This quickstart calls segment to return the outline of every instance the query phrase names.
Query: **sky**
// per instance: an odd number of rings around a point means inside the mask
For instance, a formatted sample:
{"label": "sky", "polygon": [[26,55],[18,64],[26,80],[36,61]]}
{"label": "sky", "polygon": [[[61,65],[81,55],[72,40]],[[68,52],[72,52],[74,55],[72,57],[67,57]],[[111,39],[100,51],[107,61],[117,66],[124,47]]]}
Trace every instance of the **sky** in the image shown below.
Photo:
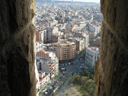
{"label": "sky", "polygon": [[88,2],[100,2],[100,0],[75,0],[73,1],[77,1]]}

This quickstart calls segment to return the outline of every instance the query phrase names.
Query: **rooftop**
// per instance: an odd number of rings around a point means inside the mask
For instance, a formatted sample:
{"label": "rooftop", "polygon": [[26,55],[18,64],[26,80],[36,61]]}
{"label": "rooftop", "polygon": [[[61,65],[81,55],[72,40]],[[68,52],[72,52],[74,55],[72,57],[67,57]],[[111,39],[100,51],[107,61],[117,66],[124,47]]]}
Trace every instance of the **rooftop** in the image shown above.
{"label": "rooftop", "polygon": [[98,47],[89,47],[87,48],[94,52],[99,53],[99,49],[101,48]]}
{"label": "rooftop", "polygon": [[49,73],[41,72],[39,70],[39,82],[41,82],[48,74]]}

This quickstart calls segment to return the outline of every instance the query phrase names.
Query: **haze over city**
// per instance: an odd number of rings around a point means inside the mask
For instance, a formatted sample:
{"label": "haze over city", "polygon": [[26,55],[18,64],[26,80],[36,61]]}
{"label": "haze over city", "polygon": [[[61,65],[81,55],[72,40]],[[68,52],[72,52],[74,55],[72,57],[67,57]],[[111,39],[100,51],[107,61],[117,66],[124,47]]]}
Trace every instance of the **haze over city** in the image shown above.
{"label": "haze over city", "polygon": [[86,2],[100,2],[100,0],[72,0],[75,1]]}

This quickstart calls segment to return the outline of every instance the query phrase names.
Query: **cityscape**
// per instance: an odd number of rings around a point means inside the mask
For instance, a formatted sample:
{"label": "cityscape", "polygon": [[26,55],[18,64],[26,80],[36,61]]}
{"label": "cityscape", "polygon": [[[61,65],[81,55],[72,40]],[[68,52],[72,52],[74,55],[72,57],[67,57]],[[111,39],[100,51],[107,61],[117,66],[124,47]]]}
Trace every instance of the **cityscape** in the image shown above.
{"label": "cityscape", "polygon": [[[35,39],[36,45],[36,76],[38,81],[36,87],[37,91],[37,95],[42,96],[95,96],[93,95],[94,93],[95,85],[90,85],[94,87],[93,90],[85,95],[86,91],[84,94],[79,92],[74,93],[77,89],[71,89],[75,91],[70,92],[70,87],[68,91],[69,84],[70,86],[69,82],[75,82],[74,78],[78,77],[80,78],[83,76],[90,78],[88,79],[93,81],[94,75],[95,70],[94,69],[95,64],[99,57],[100,45],[100,38],[101,28],[103,17],[101,12],[100,11],[100,5],[101,4],[97,3],[73,2],[73,0],[71,0],[71,2],[46,2],[44,3],[36,1],[36,12],[33,20],[36,28],[35,37],[37,38]],[[88,74],[82,74],[84,73],[82,72],[86,73]]]}

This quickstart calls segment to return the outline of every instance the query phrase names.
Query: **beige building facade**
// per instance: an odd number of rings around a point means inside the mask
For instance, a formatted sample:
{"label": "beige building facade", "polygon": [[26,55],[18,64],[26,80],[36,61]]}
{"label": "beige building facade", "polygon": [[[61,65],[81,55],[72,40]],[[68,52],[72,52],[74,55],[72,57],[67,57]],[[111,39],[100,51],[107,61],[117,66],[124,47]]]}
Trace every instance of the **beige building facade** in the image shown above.
{"label": "beige building facade", "polygon": [[54,43],[53,46],[53,50],[60,61],[66,60],[70,60],[75,58],[76,56],[76,46],[74,42],[70,42],[66,40],[60,40],[60,42]]}

